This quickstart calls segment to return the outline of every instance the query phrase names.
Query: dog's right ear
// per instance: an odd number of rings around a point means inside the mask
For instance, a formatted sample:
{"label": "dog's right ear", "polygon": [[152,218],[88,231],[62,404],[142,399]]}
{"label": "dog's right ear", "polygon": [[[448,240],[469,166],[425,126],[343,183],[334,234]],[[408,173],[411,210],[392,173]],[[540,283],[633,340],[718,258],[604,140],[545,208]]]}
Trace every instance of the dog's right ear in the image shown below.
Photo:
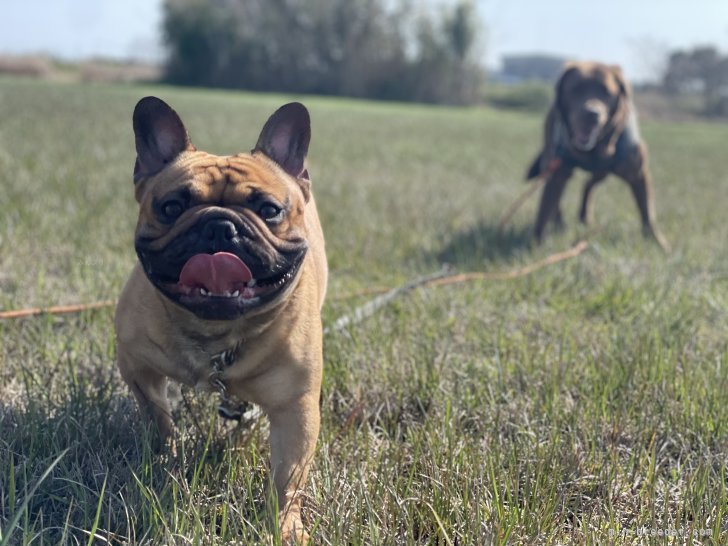
{"label": "dog's right ear", "polygon": [[149,95],[138,102],[133,113],[133,125],[137,155],[134,171],[134,178],[135,184],[141,177],[153,175],[160,171],[177,157],[182,151],[195,149],[191,143],[185,127],[177,113],[161,99]]}
{"label": "dog's right ear", "polygon": [[566,119],[567,115],[567,109],[564,101],[565,97],[564,88],[567,81],[575,74],[579,71],[579,69],[576,63],[570,61],[564,64],[564,68],[555,86],[555,92],[554,103],[558,114],[562,119]]}

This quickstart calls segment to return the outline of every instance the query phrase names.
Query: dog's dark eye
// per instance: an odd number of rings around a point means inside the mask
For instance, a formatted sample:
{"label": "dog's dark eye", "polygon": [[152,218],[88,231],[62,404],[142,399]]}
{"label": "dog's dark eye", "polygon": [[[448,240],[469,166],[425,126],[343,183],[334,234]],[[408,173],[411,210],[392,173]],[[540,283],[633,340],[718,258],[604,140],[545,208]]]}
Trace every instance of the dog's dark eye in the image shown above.
{"label": "dog's dark eye", "polygon": [[258,215],[267,222],[274,222],[279,221],[282,217],[283,210],[279,207],[272,203],[266,202],[261,205],[258,211]]}
{"label": "dog's dark eye", "polygon": [[181,215],[184,210],[184,206],[180,201],[176,200],[169,200],[162,204],[161,209],[163,215],[169,219],[175,219]]}

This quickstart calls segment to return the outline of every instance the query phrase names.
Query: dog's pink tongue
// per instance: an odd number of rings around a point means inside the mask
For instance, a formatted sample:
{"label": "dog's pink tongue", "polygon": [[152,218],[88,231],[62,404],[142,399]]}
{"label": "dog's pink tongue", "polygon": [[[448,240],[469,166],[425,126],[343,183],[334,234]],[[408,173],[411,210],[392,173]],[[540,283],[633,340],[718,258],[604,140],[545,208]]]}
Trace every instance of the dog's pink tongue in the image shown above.
{"label": "dog's pink tongue", "polygon": [[185,263],[180,274],[179,284],[185,288],[203,288],[214,294],[221,294],[234,291],[252,279],[252,273],[245,263],[236,255],[225,252],[221,252],[213,254],[198,254],[193,256]]}

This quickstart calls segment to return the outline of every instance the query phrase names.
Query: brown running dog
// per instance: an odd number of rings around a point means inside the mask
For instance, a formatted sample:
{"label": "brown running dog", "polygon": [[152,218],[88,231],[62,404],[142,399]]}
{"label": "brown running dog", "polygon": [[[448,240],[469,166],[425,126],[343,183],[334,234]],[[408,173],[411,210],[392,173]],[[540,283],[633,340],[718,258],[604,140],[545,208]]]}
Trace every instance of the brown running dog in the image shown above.
{"label": "brown running dog", "polygon": [[644,234],[654,239],[665,251],[669,249],[668,243],[657,228],[655,223],[650,175],[647,164],[647,149],[639,134],[630,88],[619,67],[593,62],[577,62],[568,64],[557,82],[554,102],[546,118],[544,147],[528,170],[527,180],[545,174],[546,179],[534,229],[536,239],[541,242],[546,224],[552,220],[558,228],[563,224],[560,202],[564,189],[576,166],[592,174],[584,186],[579,218],[586,225],[590,219],[590,196],[594,187],[611,173],[618,175],[629,184],[639,210]]}
{"label": "brown running dog", "polygon": [[168,378],[220,395],[225,416],[236,417],[241,400],[259,404],[270,420],[271,470],[280,508],[281,532],[286,543],[309,540],[301,522],[301,494],[316,445],[320,422],[319,401],[323,365],[321,310],[327,285],[327,269],[323,237],[305,163],[310,137],[309,114],[304,106],[295,102],[279,108],[265,124],[253,152],[230,156],[218,156],[195,150],[178,115],[162,100],[150,96],[139,101],[132,117],[136,140],[135,193],[140,209],[134,242],[139,260],[120,297],[116,313],[119,368],[144,413],[154,422],[164,438],[174,433],[166,389]]}

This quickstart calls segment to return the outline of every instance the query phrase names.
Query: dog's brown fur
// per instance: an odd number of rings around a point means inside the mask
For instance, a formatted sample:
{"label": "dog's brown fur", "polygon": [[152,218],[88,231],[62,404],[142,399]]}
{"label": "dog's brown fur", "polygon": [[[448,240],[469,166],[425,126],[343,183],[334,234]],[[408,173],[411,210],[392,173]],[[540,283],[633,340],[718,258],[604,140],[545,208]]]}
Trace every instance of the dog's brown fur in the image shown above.
{"label": "dog's brown fur", "polygon": [[619,67],[593,62],[576,62],[568,64],[557,82],[554,102],[546,118],[544,147],[532,164],[527,176],[532,179],[545,173],[546,180],[534,228],[535,238],[541,242],[547,222],[552,221],[559,227],[563,224],[560,203],[562,193],[575,167],[583,168],[591,174],[584,187],[579,218],[586,225],[590,218],[590,195],[595,186],[611,173],[618,175],[629,184],[638,207],[645,235],[652,237],[667,251],[668,244],[655,225],[651,181],[647,163],[647,148],[639,138],[631,90]]}
{"label": "dog's brown fur", "polygon": [[[301,491],[305,483],[319,431],[319,401],[323,361],[320,311],[326,290],[327,274],[324,241],[304,162],[310,135],[308,114],[300,103],[285,106],[273,115],[264,128],[253,153],[222,157],[195,150],[176,112],[154,97],[141,100],[134,115],[137,150],[135,188],[140,210],[136,235],[139,260],[121,295],[116,314],[119,368],[144,413],[155,422],[163,438],[174,433],[166,391],[168,378],[204,390],[216,390],[211,379],[211,357],[234,346],[240,346],[232,363],[220,375],[227,396],[259,404],[270,419],[271,468],[279,503],[282,534],[285,542],[308,540],[301,521]],[[167,297],[151,279],[141,257],[145,251],[165,252],[175,239],[184,236],[211,215],[218,215],[245,229],[249,253],[275,254],[274,249],[295,242],[308,248],[294,279],[272,300],[228,320],[207,320]],[[173,223],[161,221],[155,204],[183,188],[192,195],[192,201]],[[285,218],[274,226],[257,217],[252,205],[259,195],[287,205]]]}

